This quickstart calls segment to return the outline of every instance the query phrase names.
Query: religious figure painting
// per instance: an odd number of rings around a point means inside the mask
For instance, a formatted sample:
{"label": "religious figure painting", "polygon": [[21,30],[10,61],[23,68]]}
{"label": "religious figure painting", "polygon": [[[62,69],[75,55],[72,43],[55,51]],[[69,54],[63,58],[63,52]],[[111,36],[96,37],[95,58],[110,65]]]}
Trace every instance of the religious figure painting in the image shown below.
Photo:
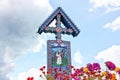
{"label": "religious figure painting", "polygon": [[53,66],[59,66],[57,67],[61,66],[63,67],[67,66],[67,56],[66,47],[55,47],[53,48],[52,49],[52,62]]}

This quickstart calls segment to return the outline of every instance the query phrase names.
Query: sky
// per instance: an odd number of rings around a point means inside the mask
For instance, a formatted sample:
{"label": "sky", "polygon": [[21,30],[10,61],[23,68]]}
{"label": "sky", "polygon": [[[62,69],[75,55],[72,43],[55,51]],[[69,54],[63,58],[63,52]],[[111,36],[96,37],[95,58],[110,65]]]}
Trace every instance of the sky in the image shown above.
{"label": "sky", "polygon": [[86,65],[88,63],[98,62],[102,65],[104,65],[104,62],[109,60],[115,63],[117,65],[115,66],[120,66],[120,34],[120,0],[0,0],[0,80],[26,80],[27,76],[31,76],[35,77],[35,80],[41,80],[39,77],[40,71],[39,73],[39,68],[42,66],[47,64],[47,52],[46,54],[47,48],[47,43],[46,45],[47,40],[55,40],[55,35],[53,34],[46,34],[44,33],[40,35],[37,32],[37,31],[39,27],[48,17],[55,9],[60,6],[65,12],[81,32],[80,33],[77,37],[73,38],[72,36],[66,35],[62,35],[62,39],[71,42],[71,48],[72,64],[77,67],[81,67]]}

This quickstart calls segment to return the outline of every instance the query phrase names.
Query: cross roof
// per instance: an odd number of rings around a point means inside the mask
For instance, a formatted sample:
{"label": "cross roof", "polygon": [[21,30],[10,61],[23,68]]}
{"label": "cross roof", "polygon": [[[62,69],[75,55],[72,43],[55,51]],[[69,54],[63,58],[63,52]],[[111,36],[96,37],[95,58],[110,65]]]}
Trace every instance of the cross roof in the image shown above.
{"label": "cross roof", "polygon": [[[80,31],[76,26],[66,14],[62,9],[61,7],[58,7],[45,21],[39,28],[38,33],[41,34],[42,32],[49,33],[55,33],[56,35],[61,34],[59,35],[64,34],[68,34],[74,36],[72,37],[76,37],[80,32]],[[49,25],[55,18],[56,20],[56,27],[55,28],[49,27],[51,28],[48,27]],[[64,24],[65,28],[62,28],[61,26],[61,22]],[[57,31],[60,30],[62,31]]]}

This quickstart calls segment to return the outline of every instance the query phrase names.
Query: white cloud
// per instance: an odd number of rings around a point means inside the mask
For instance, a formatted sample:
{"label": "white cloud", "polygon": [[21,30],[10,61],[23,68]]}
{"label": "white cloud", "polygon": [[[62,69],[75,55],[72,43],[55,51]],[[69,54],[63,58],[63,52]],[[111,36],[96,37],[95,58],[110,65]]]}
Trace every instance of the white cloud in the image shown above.
{"label": "white cloud", "polygon": [[101,59],[105,61],[110,61],[114,62],[117,66],[120,66],[120,45],[113,45],[113,46],[105,50],[99,52],[95,58],[99,60],[101,60]]}
{"label": "white cloud", "polygon": [[117,18],[112,22],[108,23],[104,25],[104,28],[108,28],[112,30],[113,32],[119,30],[120,30],[120,16]]}
{"label": "white cloud", "polygon": [[110,12],[120,10],[120,0],[90,0],[90,4],[91,2],[93,4],[92,9],[91,7],[89,11],[94,11],[92,10],[99,8],[103,8],[101,7],[105,8],[107,13]]}
{"label": "white cloud", "polygon": [[[26,53],[29,51],[37,52],[40,51],[41,47],[42,46],[46,46],[45,41],[47,37],[48,36],[44,35],[39,36],[37,33],[38,28],[44,20],[44,18],[45,20],[50,13],[51,13],[52,9],[51,5],[49,4],[49,0],[13,0],[0,0],[0,80],[10,80],[10,76],[8,76],[10,72],[11,72],[14,67],[15,63],[13,66],[14,61],[17,57]],[[37,5],[36,4],[36,3],[40,4],[39,6]],[[44,2],[44,6],[43,4]]]}
{"label": "white cloud", "polygon": [[80,52],[78,51],[74,54],[74,58],[73,56],[75,62],[79,64],[83,63],[82,62],[83,58]]}
{"label": "white cloud", "polygon": [[42,8],[48,8],[48,6],[51,11],[52,9],[52,8],[48,0],[34,0],[34,4],[39,7]]}
{"label": "white cloud", "polygon": [[[39,52],[42,48],[43,46],[46,47],[46,40],[45,42],[44,38],[39,37],[38,40],[38,45],[37,43],[35,47],[34,45],[33,52]],[[46,36],[46,35],[45,34],[45,36]]]}
{"label": "white cloud", "polygon": [[0,0],[0,11],[4,10],[8,8],[9,8],[10,4],[9,6],[8,0]]}
{"label": "white cloud", "polygon": [[27,72],[25,72],[19,73],[19,76],[18,80],[27,80],[28,77],[34,77],[34,80],[40,80],[40,76],[39,78],[40,74],[40,71],[38,69],[34,68],[31,69]]}

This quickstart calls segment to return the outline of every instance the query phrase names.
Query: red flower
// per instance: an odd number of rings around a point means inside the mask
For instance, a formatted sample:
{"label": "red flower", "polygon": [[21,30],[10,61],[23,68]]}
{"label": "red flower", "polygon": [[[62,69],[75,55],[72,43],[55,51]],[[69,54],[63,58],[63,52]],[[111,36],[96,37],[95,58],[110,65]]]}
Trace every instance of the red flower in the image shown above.
{"label": "red flower", "polygon": [[33,80],[35,78],[33,77],[28,77],[27,80]]}
{"label": "red flower", "polygon": [[113,69],[114,71],[116,67],[115,64],[110,61],[109,61],[105,62],[105,63],[108,69],[112,71]]}
{"label": "red flower", "polygon": [[44,70],[43,73],[44,74],[45,74]]}
{"label": "red flower", "polygon": [[47,68],[45,67],[47,66],[43,66],[43,69]]}
{"label": "red flower", "polygon": [[58,71],[57,70],[57,68],[54,68],[54,72]]}
{"label": "red flower", "polygon": [[43,68],[40,68],[40,71],[43,71]]}
{"label": "red flower", "polygon": [[75,78],[75,74],[71,74],[71,77],[74,78]]}
{"label": "red flower", "polygon": [[49,72],[48,70],[47,74],[51,74],[50,70]]}
{"label": "red flower", "polygon": [[70,65],[69,66],[70,68],[74,68],[74,66]]}
{"label": "red flower", "polygon": [[39,76],[42,77],[42,75]]}

